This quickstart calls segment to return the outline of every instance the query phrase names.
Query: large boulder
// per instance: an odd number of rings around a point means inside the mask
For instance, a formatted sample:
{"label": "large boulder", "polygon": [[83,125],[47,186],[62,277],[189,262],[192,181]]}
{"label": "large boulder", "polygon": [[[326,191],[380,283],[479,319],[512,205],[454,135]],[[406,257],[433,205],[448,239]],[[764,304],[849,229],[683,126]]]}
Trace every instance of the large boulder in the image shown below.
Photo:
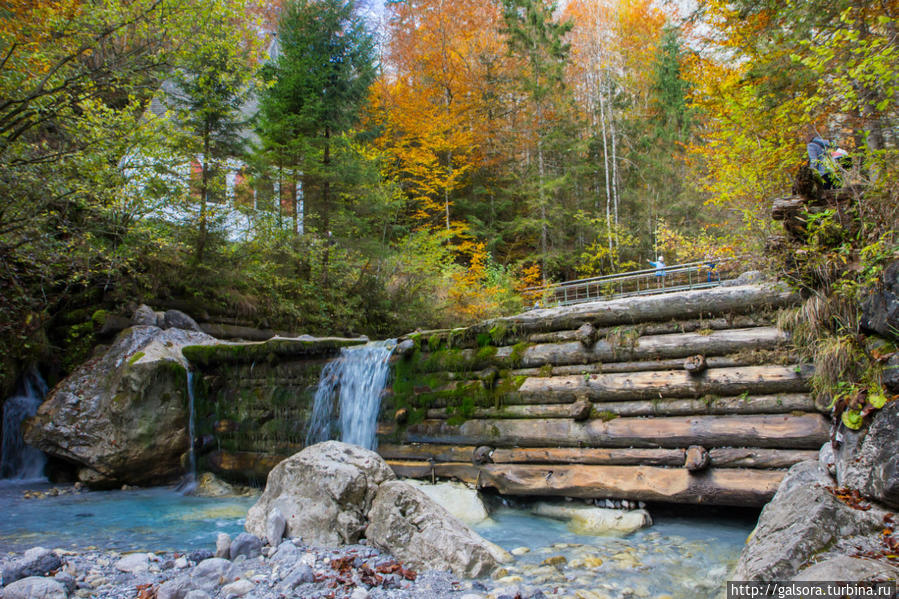
{"label": "large boulder", "polygon": [[878,411],[868,427],[859,431],[850,431],[843,426],[843,442],[836,455],[837,480],[840,486],[846,486],[857,490],[866,497],[895,509],[899,509],[899,401],[892,401]]}
{"label": "large boulder", "polygon": [[584,505],[539,502],[533,506],[532,511],[539,516],[566,521],[570,530],[575,533],[589,535],[626,535],[652,525],[652,520],[648,512],[642,509],[630,510],[603,508]]}
{"label": "large boulder", "polygon": [[899,576],[899,569],[883,561],[841,555],[829,558],[814,564],[803,570],[797,575],[793,577],[792,581],[813,582],[827,582],[836,579],[851,581],[896,580]]}
{"label": "large boulder", "polygon": [[[867,545],[872,539],[879,544],[879,536],[884,526],[886,511],[874,505],[866,511],[855,509],[838,499],[827,487],[833,487],[834,481],[817,459],[794,465],[782,482],[776,494],[763,510],[756,527],[743,550],[731,579],[745,581],[788,580],[814,559],[822,559],[828,551],[839,551],[845,546]],[[842,575],[835,578],[847,579]]]}
{"label": "large boulder", "polygon": [[417,568],[449,570],[458,576],[479,577],[492,572],[500,561],[505,561],[507,555],[503,550],[482,538],[419,490],[401,481],[389,481],[380,485],[368,516],[370,523],[365,532],[367,540],[375,546],[388,552],[407,564]]}
{"label": "large boulder", "polygon": [[186,362],[180,351],[182,346],[212,343],[215,339],[203,333],[175,329],[163,330],[154,326],[134,326],[122,332],[104,354],[85,363],[52,390],[34,417],[24,424],[25,441],[44,452],[82,466],[80,476],[89,484],[96,486],[156,484],[173,480],[182,473],[181,457],[189,448]]}
{"label": "large boulder", "polygon": [[269,513],[277,507],[286,520],[286,537],[301,537],[304,543],[321,546],[333,546],[356,543],[361,537],[367,525],[367,515],[381,483],[395,479],[395,475],[383,459],[373,451],[335,441],[329,441],[308,447],[280,463],[269,473],[265,490],[255,505],[250,508],[245,525],[247,531],[261,538],[267,537],[266,525]]}
{"label": "large boulder", "polygon": [[861,314],[860,325],[866,332],[872,332],[895,341],[899,341],[899,261],[895,261],[886,267],[883,274],[883,285],[870,291],[866,298],[861,302]]}
{"label": "large boulder", "polygon": [[445,482],[431,483],[415,480],[409,480],[405,482],[421,491],[431,499],[445,509],[453,516],[469,526],[488,520],[489,515],[485,505],[477,489],[472,489],[461,483],[453,482]]}

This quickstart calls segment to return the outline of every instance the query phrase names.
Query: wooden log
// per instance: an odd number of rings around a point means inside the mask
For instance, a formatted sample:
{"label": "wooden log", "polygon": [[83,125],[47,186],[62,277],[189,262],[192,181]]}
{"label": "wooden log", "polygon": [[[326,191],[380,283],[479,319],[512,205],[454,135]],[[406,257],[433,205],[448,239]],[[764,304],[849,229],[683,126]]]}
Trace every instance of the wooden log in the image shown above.
{"label": "wooden log", "polygon": [[694,474],[683,468],[663,468],[648,466],[547,466],[492,464],[481,467],[480,487],[493,487],[503,495],[558,496],[589,498],[612,498],[680,503],[739,506],[761,506],[771,499],[784,476],[784,471],[737,469],[711,469]]}
{"label": "wooden log", "polygon": [[[594,403],[590,412],[591,418],[604,418],[610,415],[619,416],[676,416],[710,414],[765,414],[788,413],[797,411],[810,412],[818,411],[813,398],[805,394],[772,395],[739,397],[727,397],[704,399],[666,399]],[[572,411],[574,404],[530,404],[510,405],[497,408],[477,408],[471,413],[470,418],[565,418],[574,417]],[[444,408],[434,408],[427,411],[427,419],[446,419],[452,415]]]}
{"label": "wooden log", "polygon": [[829,436],[829,423],[826,417],[820,414],[792,415],[699,416],[685,417],[635,418],[618,418],[605,422],[595,419],[580,424],[570,419],[495,419],[469,420],[459,425],[450,425],[446,420],[426,420],[407,428],[403,435],[405,442],[459,445],[489,445],[495,447],[544,447],[548,446],[589,447],[650,447],[679,448],[694,444],[709,447],[756,447],[810,449],[818,448]]}
{"label": "wooden log", "polygon": [[524,380],[517,392],[508,396],[507,403],[555,403],[570,402],[582,396],[594,401],[632,400],[665,397],[701,397],[705,395],[733,396],[744,393],[763,394],[806,392],[811,371],[807,368],[799,372],[796,367],[774,366],[753,366],[752,367],[709,369],[700,376],[692,376],[684,371],[667,371],[559,376],[555,377],[530,377]]}
{"label": "wooden log", "polygon": [[[495,353],[482,356],[480,350],[472,349],[462,350],[458,362],[467,365],[467,371],[491,366],[537,368],[549,364],[553,366],[666,358],[684,358],[698,353],[708,356],[723,355],[744,351],[775,348],[788,342],[788,335],[774,327],[755,327],[742,329],[733,329],[703,333],[681,333],[638,337],[638,333],[601,339],[586,348],[580,340],[561,343],[549,343],[530,346],[523,351],[513,346],[498,347]],[[429,354],[423,354],[420,364],[422,368],[442,369],[440,361],[429,362]]]}
{"label": "wooden log", "polygon": [[718,316],[731,313],[738,314],[758,312],[765,309],[796,305],[799,296],[776,285],[753,285],[746,286],[723,287],[666,294],[593,302],[569,306],[532,310],[518,315],[497,319],[481,326],[495,326],[498,321],[522,331],[534,332],[575,329],[588,321],[596,327],[624,325],[640,322],[665,321],[677,318],[684,319]]}
{"label": "wooden log", "polygon": [[683,466],[685,457],[684,449],[634,448],[612,449],[598,448],[496,448],[492,454],[493,463],[568,464],[621,465]]}
{"label": "wooden log", "polygon": [[715,467],[750,468],[788,468],[797,463],[808,460],[817,460],[819,451],[813,450],[760,449],[755,448],[716,448],[709,451],[710,464]]}
{"label": "wooden log", "polygon": [[[699,330],[718,330],[764,326],[771,326],[773,322],[772,318],[756,315],[732,315],[727,318],[719,318],[684,320],[673,320],[669,322],[646,322],[635,325],[642,335],[656,335],[693,332]],[[578,340],[577,330],[566,330],[529,334],[526,340],[532,343],[554,343]],[[594,330],[598,338],[605,337],[620,327],[601,327]]]}
{"label": "wooden log", "polygon": [[407,478],[430,479],[434,478],[455,479],[470,484],[477,485],[482,473],[479,466],[475,466],[470,463],[437,463],[433,464],[426,462],[391,460],[387,460],[388,464],[398,477]]}
{"label": "wooden log", "polygon": [[471,463],[475,447],[468,447],[452,445],[428,444],[398,444],[380,443],[377,451],[384,459],[404,461],[417,460],[433,460],[439,462],[452,462]]}
{"label": "wooden log", "polygon": [[[676,370],[683,367],[683,360],[675,358],[670,359],[618,362],[596,363],[581,365],[572,365],[554,366],[549,373],[545,369],[535,368],[513,369],[508,372],[513,376],[554,376],[574,374],[582,374],[636,372],[666,370]],[[710,357],[706,359],[707,368],[729,368],[745,366],[773,364],[795,364],[799,359],[798,354],[779,350],[755,350],[727,356]],[[453,379],[454,374],[458,378],[464,378],[455,373],[446,373],[447,378]]]}
{"label": "wooden log", "polygon": [[[498,464],[574,464],[597,465],[646,465],[680,467],[685,463],[685,450],[681,448],[673,449],[651,448],[572,448],[546,447],[542,448],[495,448],[490,455],[491,461]],[[818,459],[818,450],[742,448],[725,447],[709,449],[710,466],[718,468],[743,468],[776,469],[787,468],[802,461]],[[392,445],[383,443],[377,450],[386,460],[411,462],[460,463],[470,464],[476,448],[472,446],[459,446],[427,444]]]}
{"label": "wooden log", "polygon": [[697,445],[693,445],[687,448],[684,465],[687,470],[691,472],[698,472],[707,469],[710,463],[708,450],[701,446]]}

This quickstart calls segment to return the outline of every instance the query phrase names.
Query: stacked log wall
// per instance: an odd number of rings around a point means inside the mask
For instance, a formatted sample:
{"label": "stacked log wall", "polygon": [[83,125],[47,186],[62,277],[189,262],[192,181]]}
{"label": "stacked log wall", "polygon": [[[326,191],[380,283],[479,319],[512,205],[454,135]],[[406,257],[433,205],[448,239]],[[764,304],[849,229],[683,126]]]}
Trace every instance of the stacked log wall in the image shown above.
{"label": "stacked log wall", "polygon": [[800,364],[788,335],[775,326],[777,310],[796,305],[794,294],[775,286],[744,286],[599,302],[570,307],[536,310],[462,329],[415,333],[404,338],[393,358],[394,384],[382,403],[378,450],[400,476],[456,478],[507,494],[539,495],[758,506],[770,499],[789,465],[814,457],[828,436],[830,421],[809,394],[810,367]]}

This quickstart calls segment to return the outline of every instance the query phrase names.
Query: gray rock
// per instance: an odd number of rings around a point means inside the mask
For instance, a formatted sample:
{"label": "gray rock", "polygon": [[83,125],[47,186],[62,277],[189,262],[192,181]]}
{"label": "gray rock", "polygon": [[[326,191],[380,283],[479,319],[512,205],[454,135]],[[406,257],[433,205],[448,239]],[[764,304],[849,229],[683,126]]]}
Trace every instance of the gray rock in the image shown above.
{"label": "gray rock", "polygon": [[748,581],[783,580],[791,578],[814,557],[832,546],[841,539],[879,534],[883,527],[884,510],[874,507],[867,511],[856,510],[841,502],[824,487],[833,485],[833,481],[818,461],[806,461],[795,465],[790,469],[772,500],[763,509],[756,527],[743,549],[731,579]]}
{"label": "gray rock", "polygon": [[390,553],[403,562],[420,569],[450,570],[458,576],[479,577],[487,574],[497,567],[500,549],[482,538],[417,489],[400,481],[389,481],[381,484],[368,515],[370,523],[366,530],[366,537],[373,545]]}
{"label": "gray rock", "polygon": [[361,587],[356,587],[350,595],[350,599],[369,599],[369,592],[365,589]]}
{"label": "gray rock", "polygon": [[67,595],[65,587],[62,583],[51,578],[47,578],[31,576],[16,581],[8,585],[3,588],[3,599],[66,599]]}
{"label": "gray rock", "polygon": [[172,329],[165,331],[151,326],[136,326],[123,331],[100,359],[86,362],[52,390],[38,410],[36,416],[26,422],[23,431],[26,442],[49,454],[84,467],[85,481],[95,486],[119,486],[123,483],[138,485],[162,483],[176,479],[184,471],[180,461],[189,443],[185,361],[180,349],[186,345],[214,342],[213,338],[201,333]]}
{"label": "gray rock", "polygon": [[861,558],[856,558],[844,555],[826,559],[808,567],[792,578],[793,581],[813,582],[826,582],[835,580],[848,581],[893,580],[899,578],[899,569],[887,563]]}
{"label": "gray rock", "polygon": [[115,568],[120,571],[134,574],[146,572],[149,570],[149,559],[147,553],[135,553],[124,556],[115,563]]}
{"label": "gray rock", "polygon": [[200,590],[192,590],[185,595],[183,599],[211,599],[211,596],[207,592]]}
{"label": "gray rock", "polygon": [[899,261],[895,261],[884,269],[882,287],[871,290],[868,295],[860,304],[861,310],[860,327],[867,332],[873,332],[883,337],[899,342]]}
{"label": "gray rock", "polygon": [[367,523],[367,514],[380,483],[395,479],[395,475],[383,459],[375,452],[355,446],[335,441],[329,441],[308,447],[278,464],[269,474],[265,490],[257,502],[248,512],[245,527],[251,533],[261,537],[266,535],[266,523],[269,513],[275,508],[279,509],[286,519],[286,536],[301,537],[305,543],[320,546],[334,546],[354,543],[360,539]]}
{"label": "gray rock", "polygon": [[823,444],[819,451],[819,464],[827,471],[830,476],[834,477],[836,476],[835,455],[832,444],[829,440]]}
{"label": "gray rock", "polygon": [[156,595],[157,599],[184,599],[193,588],[193,584],[189,575],[181,575],[159,585]]}
{"label": "gray rock", "polygon": [[889,357],[882,367],[882,382],[886,389],[895,394],[899,394],[899,353],[895,353]]}
{"label": "gray rock", "polygon": [[286,527],[286,519],[279,509],[275,507],[268,513],[266,520],[266,538],[269,544],[273,547],[277,547],[283,538]]}
{"label": "gray rock", "polygon": [[42,547],[35,547],[26,551],[22,557],[4,564],[0,573],[3,585],[7,585],[18,580],[30,577],[40,577],[62,566],[62,559],[52,551]]}
{"label": "gray rock", "polygon": [[890,402],[876,413],[870,425],[861,431],[850,431],[843,429],[843,444],[838,452],[837,465],[837,479],[840,485],[856,489],[864,496],[895,509],[899,509],[899,402]]}
{"label": "gray rock", "polygon": [[195,331],[201,331],[201,329],[195,320],[183,312],[178,310],[168,310],[164,313],[163,322],[163,328],[172,328]]}
{"label": "gray rock", "polygon": [[299,564],[287,573],[280,585],[281,589],[289,591],[301,584],[314,582],[315,578],[314,573],[311,567],[305,564]]}
{"label": "gray rock", "polygon": [[232,539],[227,533],[218,533],[216,541],[216,548],[214,557],[227,559],[230,555],[230,550]]}
{"label": "gray rock", "polygon": [[261,555],[262,546],[262,542],[257,536],[247,533],[240,533],[232,542],[230,548],[230,558],[233,560],[242,555],[249,559]]}
{"label": "gray rock", "polygon": [[301,552],[291,541],[285,541],[280,544],[271,559],[275,562],[284,566],[293,564],[300,558]]}
{"label": "gray rock", "polygon": [[156,314],[152,308],[142,303],[135,311],[132,316],[131,321],[132,326],[157,326],[157,318]]}
{"label": "gray rock", "polygon": [[210,558],[199,563],[192,571],[190,577],[192,588],[203,590],[211,593],[221,585],[231,583],[234,577],[232,573],[232,564],[228,560],[220,558]]}
{"label": "gray rock", "polygon": [[241,597],[251,592],[256,586],[250,581],[243,578],[232,583],[230,583],[222,587],[221,594],[225,599]]}
{"label": "gray rock", "polygon": [[54,575],[54,580],[55,580],[63,585],[65,589],[67,594],[71,594],[75,590],[76,586],[76,578],[67,572],[61,571]]}

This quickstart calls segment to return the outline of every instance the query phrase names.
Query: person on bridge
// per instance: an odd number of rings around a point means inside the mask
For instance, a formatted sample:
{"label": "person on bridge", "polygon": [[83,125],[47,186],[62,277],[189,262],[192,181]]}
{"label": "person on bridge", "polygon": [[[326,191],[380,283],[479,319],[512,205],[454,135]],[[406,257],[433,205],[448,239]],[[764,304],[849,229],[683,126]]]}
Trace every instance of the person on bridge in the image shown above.
{"label": "person on bridge", "polygon": [[658,256],[656,261],[648,260],[648,261],[656,270],[655,275],[657,278],[657,287],[664,287],[665,265],[662,257]]}

